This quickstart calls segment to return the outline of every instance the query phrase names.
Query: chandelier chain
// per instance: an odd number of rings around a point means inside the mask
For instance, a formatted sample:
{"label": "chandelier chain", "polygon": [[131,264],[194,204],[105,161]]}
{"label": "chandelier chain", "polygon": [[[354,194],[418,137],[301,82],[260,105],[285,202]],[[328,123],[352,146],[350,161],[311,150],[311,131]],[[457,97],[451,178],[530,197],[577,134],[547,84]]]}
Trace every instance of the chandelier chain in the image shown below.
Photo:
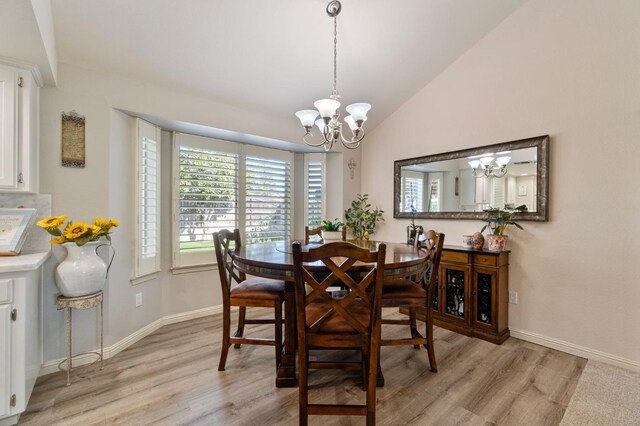
{"label": "chandelier chain", "polygon": [[[348,140],[343,134],[343,125],[339,119],[340,96],[337,86],[337,43],[338,29],[337,16],[341,10],[341,4],[339,0],[331,0],[327,6],[326,11],[329,17],[333,18],[334,29],[333,50],[333,90],[328,99],[320,99],[313,104],[318,110],[304,110],[295,112],[305,130],[303,139],[306,144],[315,147],[323,147],[325,151],[330,151],[336,142],[341,141],[344,146],[349,149],[357,149],[365,135],[363,124],[367,119],[366,115],[372,105],[366,103],[354,103],[346,107],[348,115],[344,118],[344,122],[351,131],[352,135]],[[311,131],[315,123],[321,133],[323,141],[315,144],[311,139],[313,135]]]}
{"label": "chandelier chain", "polygon": [[334,66],[333,73],[334,71],[333,90],[333,95],[339,98],[339,94],[337,90],[337,14],[334,18],[334,53],[333,58]]}

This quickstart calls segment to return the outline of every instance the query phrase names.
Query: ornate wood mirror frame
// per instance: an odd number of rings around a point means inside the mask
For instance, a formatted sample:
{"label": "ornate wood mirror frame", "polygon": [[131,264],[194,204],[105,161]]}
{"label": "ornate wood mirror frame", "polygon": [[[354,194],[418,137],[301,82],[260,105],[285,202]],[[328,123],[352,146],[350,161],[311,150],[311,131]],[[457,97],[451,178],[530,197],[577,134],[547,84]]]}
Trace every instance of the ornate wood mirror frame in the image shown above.
{"label": "ornate wood mirror frame", "polygon": [[[468,164],[469,157],[479,158],[484,155],[495,154],[518,157],[518,150],[527,150],[533,161],[513,162],[507,165],[507,168],[527,163],[531,170],[530,179],[534,179],[533,175],[535,170],[535,188],[528,189],[531,194],[536,193],[535,201],[532,197],[530,211],[517,214],[517,220],[540,221],[548,221],[549,181],[548,171],[549,155],[549,136],[545,135],[526,139],[439,154],[394,161],[394,218],[447,219],[480,219],[486,216],[480,207],[488,207],[491,203],[476,203],[478,190],[476,187],[481,179],[473,178],[463,173],[471,174],[473,170]],[[439,166],[456,163],[449,174],[447,185],[443,185],[438,191],[454,194],[458,201],[458,211],[428,211],[432,207],[430,200],[427,211],[420,211],[413,212],[401,204],[403,197],[403,177],[407,172],[420,173],[427,176],[429,172],[437,171]],[[460,200],[459,185],[462,181],[473,182],[473,204],[462,205]],[[521,185],[517,194],[512,195],[512,199],[527,193],[526,185]],[[438,202],[438,210],[446,209],[445,203]],[[430,164],[450,160],[459,160],[454,162],[446,163]],[[472,189],[466,189],[466,194]],[[500,183],[504,188],[505,183]],[[439,171],[439,175],[445,175]],[[513,179],[510,184],[514,185]]]}

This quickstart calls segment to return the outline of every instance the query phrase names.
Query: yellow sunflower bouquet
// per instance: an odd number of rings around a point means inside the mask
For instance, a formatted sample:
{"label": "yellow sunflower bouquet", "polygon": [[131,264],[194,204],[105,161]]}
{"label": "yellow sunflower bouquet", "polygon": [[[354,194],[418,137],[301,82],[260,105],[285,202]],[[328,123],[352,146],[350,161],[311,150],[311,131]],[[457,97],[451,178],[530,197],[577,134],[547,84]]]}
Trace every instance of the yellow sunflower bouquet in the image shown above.
{"label": "yellow sunflower bouquet", "polygon": [[111,242],[110,233],[111,229],[121,224],[115,219],[95,218],[94,223],[90,224],[82,222],[75,222],[69,221],[64,225],[67,215],[60,216],[48,217],[37,222],[37,226],[41,227],[54,237],[50,242],[52,244],[61,244],[69,242],[73,242],[80,246],[92,241],[97,241],[102,237],[104,237]]}

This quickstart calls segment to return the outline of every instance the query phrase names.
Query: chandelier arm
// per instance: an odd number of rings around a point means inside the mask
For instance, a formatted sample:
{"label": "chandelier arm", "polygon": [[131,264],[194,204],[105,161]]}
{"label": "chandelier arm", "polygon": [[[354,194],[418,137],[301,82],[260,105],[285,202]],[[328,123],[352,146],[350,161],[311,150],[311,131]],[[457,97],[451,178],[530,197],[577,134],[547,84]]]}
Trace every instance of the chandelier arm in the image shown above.
{"label": "chandelier arm", "polygon": [[358,143],[358,144],[363,140],[365,136],[365,132],[363,127],[359,128],[361,129],[358,129],[360,136],[356,137],[355,136],[350,139],[345,138],[342,133],[342,130],[340,133],[341,138],[343,142],[343,143],[354,144]]}
{"label": "chandelier arm", "polygon": [[343,145],[344,146],[348,149],[356,149],[360,146],[360,142],[364,137],[364,131],[365,130],[361,129],[362,133],[362,136],[358,138],[357,139],[353,138],[350,140],[346,139],[343,134],[341,128],[340,133],[340,138]]}
{"label": "chandelier arm", "polygon": [[333,145],[333,134],[334,126],[331,120],[324,128],[323,133],[324,143]]}
{"label": "chandelier arm", "polygon": [[502,167],[495,167],[491,169],[490,174],[495,177],[497,178],[501,178],[505,176],[507,171],[505,166],[500,166]]}
{"label": "chandelier arm", "polygon": [[313,137],[313,134],[309,133],[308,133],[303,136],[303,141],[308,145],[314,147],[320,147],[327,144],[330,141],[326,141],[326,140],[320,143],[314,143],[310,142],[308,138],[309,136]]}

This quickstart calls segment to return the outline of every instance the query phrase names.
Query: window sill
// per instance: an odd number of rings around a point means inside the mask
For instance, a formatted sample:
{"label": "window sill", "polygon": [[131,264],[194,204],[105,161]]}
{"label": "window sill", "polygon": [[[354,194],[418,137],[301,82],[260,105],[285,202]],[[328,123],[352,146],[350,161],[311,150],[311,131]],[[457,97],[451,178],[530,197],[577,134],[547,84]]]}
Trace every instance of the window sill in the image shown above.
{"label": "window sill", "polygon": [[210,264],[191,265],[187,266],[179,266],[171,268],[171,272],[175,275],[176,274],[181,274],[199,272],[213,270],[217,270],[217,264],[212,263]]}
{"label": "window sill", "polygon": [[160,272],[156,271],[139,277],[131,278],[130,281],[131,285],[135,286],[136,285],[149,281],[153,280],[157,278],[158,278]]}

